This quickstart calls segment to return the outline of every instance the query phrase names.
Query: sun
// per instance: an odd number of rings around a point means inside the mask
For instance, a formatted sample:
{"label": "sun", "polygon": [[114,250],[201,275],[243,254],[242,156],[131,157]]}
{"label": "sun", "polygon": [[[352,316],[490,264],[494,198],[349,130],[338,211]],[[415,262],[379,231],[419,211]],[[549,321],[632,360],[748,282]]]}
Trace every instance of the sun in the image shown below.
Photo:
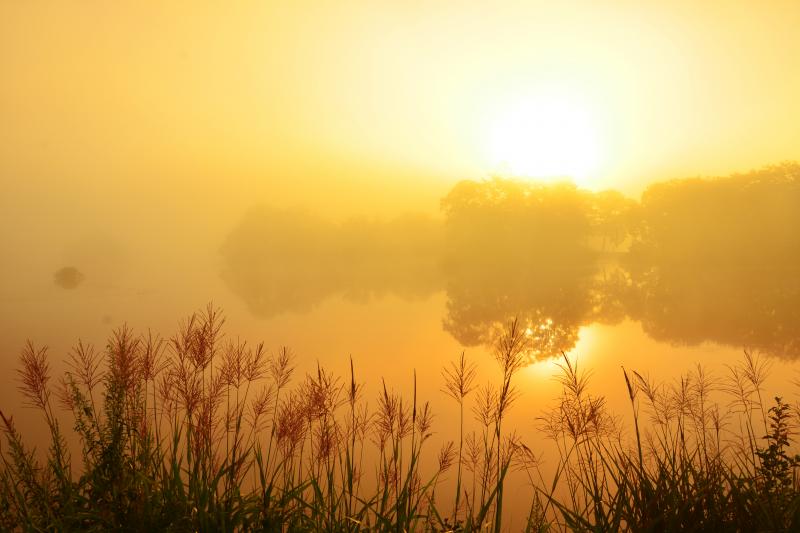
{"label": "sun", "polygon": [[583,107],[564,98],[550,97],[526,100],[509,107],[497,115],[489,129],[489,153],[492,165],[502,174],[551,181],[555,179],[569,178],[578,185],[587,186],[592,173],[597,171],[599,160],[599,139],[590,113]]}

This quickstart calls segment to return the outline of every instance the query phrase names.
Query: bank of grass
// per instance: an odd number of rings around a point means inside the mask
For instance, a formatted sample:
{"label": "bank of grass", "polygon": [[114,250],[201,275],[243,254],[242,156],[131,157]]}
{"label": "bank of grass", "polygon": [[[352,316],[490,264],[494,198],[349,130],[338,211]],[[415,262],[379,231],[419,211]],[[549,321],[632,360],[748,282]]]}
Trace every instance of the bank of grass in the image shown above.
{"label": "bank of grass", "polygon": [[[518,394],[513,382],[529,347],[528,331],[513,320],[498,336],[493,349],[500,368],[497,384],[475,387],[475,367],[462,355],[443,370],[443,391],[455,401],[460,415],[459,433],[439,449],[430,449],[432,415],[428,403],[398,395],[384,385],[370,410],[352,364],[345,380],[322,369],[293,381],[293,360],[287,348],[269,356],[262,346],[224,339],[221,314],[211,306],[186,320],[172,339],[133,334],[127,327],[115,331],[102,354],[79,341],[68,358],[70,370],[57,384],[52,381],[46,351],[29,343],[22,352],[18,383],[27,403],[43,415],[50,433],[49,449],[37,453],[27,446],[8,413],[0,412],[4,438],[0,476],[0,529],[12,531],[499,531],[509,529],[503,521],[507,474],[512,470],[524,471],[534,489],[528,520],[519,526],[528,531],[679,531],[800,531],[800,495],[797,476],[798,458],[789,453],[797,409],[777,397],[768,406],[763,388],[767,367],[749,352],[723,379],[714,379],[699,367],[676,383],[656,383],[637,372],[621,370],[620,387],[626,387],[632,411],[611,415],[602,397],[590,393],[589,377],[564,356],[559,377],[562,397],[539,417],[537,428],[556,444],[555,475],[545,480],[533,451],[504,422]],[[72,430],[80,441],[80,458],[70,456],[67,433],[55,411],[60,406],[72,413]],[[445,490],[441,481],[446,473],[455,480],[455,489]],[[630,432],[621,431],[623,417],[629,420]]]}

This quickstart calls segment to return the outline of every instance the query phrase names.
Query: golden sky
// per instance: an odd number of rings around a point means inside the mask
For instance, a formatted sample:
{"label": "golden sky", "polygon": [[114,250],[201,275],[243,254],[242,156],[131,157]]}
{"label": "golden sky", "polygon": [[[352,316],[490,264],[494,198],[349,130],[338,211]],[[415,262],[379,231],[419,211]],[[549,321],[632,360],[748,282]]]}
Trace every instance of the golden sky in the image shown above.
{"label": "golden sky", "polygon": [[[101,224],[124,240],[184,225],[220,237],[251,204],[302,205],[316,211],[336,213],[438,209],[438,201],[456,181],[516,169],[502,158],[546,148],[516,167],[525,173],[581,171],[580,184],[597,189],[612,187],[637,195],[647,183],[664,178],[728,173],[799,157],[800,151],[800,3],[796,2],[314,2],[25,2],[12,0],[0,3],[0,166],[2,222],[24,228],[26,242],[45,242],[48,232],[78,232]],[[6,238],[5,247],[22,242],[22,230]]]}

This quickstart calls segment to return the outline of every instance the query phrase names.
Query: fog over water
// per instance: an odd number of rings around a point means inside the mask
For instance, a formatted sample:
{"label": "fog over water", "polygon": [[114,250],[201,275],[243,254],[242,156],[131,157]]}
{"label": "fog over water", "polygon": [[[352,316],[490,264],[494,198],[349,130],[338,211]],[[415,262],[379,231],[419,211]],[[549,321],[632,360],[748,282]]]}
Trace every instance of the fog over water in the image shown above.
{"label": "fog over water", "polygon": [[[583,332],[599,324],[612,332],[626,324],[636,324],[647,337],[677,353],[686,347],[721,346],[736,352],[748,348],[778,359],[793,360],[799,356],[800,262],[800,166],[789,163],[722,178],[674,180],[651,185],[638,200],[613,191],[595,193],[567,184],[544,184],[496,178],[458,183],[441,199],[439,214],[404,214],[391,218],[322,216],[303,209],[255,204],[244,211],[213,244],[204,248],[184,243],[171,250],[153,246],[136,251],[100,231],[77,237],[59,254],[46,253],[47,262],[33,269],[6,274],[3,280],[3,369],[10,370],[26,337],[51,345],[60,353],[79,337],[100,343],[110,328],[128,321],[133,327],[172,330],[178,319],[212,299],[226,310],[234,334],[279,338],[274,342],[314,347],[313,358],[336,356],[320,353],[330,346],[339,354],[351,352],[373,326],[355,317],[366,316],[394,332],[366,358],[379,362],[398,337],[410,342],[426,361],[442,363],[451,353],[429,358],[429,351],[445,345],[452,351],[486,345],[510,318],[519,317],[533,339],[529,356],[534,363],[575,349]],[[427,316],[424,335],[404,313],[415,309]],[[405,367],[414,368],[418,355],[407,355]],[[432,348],[425,345],[431,333],[438,339]],[[650,360],[642,353],[642,366]]]}
{"label": "fog over water", "polygon": [[[12,380],[16,357],[27,338],[50,346],[55,372],[65,369],[61,358],[78,338],[102,346],[110,331],[126,322],[137,331],[156,330],[169,337],[180,319],[211,300],[225,311],[227,337],[265,341],[270,351],[288,345],[296,355],[301,374],[320,364],[344,376],[351,356],[368,395],[377,395],[382,379],[399,392],[410,394],[415,371],[419,396],[433,404],[441,437],[455,430],[441,382],[441,369],[463,350],[478,364],[479,381],[491,380],[497,371],[487,346],[509,320],[518,317],[530,337],[529,366],[519,377],[521,397],[508,422],[542,451],[548,450],[534,420],[557,394],[552,360],[566,351],[593,371],[593,385],[615,409],[625,409],[625,397],[620,365],[671,380],[701,363],[718,376],[747,349],[766,357],[775,366],[771,385],[778,393],[791,393],[800,344],[800,165],[786,163],[743,174],[711,179],[681,179],[652,185],[638,200],[613,191],[596,193],[570,185],[502,179],[463,180],[442,197],[439,213],[405,213],[393,217],[320,215],[305,209],[255,204],[242,211],[211,244],[184,242],[169,250],[169,239],[139,245],[138,251],[100,231],[88,231],[57,254],[40,251],[47,264],[3,278],[2,335],[2,404],[17,413],[24,414]],[[17,425],[33,436],[44,430],[36,420],[21,418]],[[517,495],[510,505],[525,505],[525,495]]]}
{"label": "fog over water", "polygon": [[798,357],[798,261],[800,257],[798,165],[784,165],[744,175],[710,180],[678,180],[649,187],[640,203],[613,192],[592,193],[567,185],[544,185],[497,179],[481,182],[460,182],[442,201],[444,220],[421,216],[406,216],[386,222],[353,219],[337,224],[304,213],[262,207],[251,210],[228,236],[222,248],[223,279],[254,315],[267,319],[286,312],[305,312],[334,296],[366,304],[390,293],[406,301],[426,300],[439,291],[446,297],[442,328],[463,346],[485,345],[510,318],[518,316],[537,338],[531,356],[534,361],[574,349],[580,328],[597,323],[613,325],[627,319],[638,322],[651,338],[680,347],[708,342],[750,349],[789,359]]}

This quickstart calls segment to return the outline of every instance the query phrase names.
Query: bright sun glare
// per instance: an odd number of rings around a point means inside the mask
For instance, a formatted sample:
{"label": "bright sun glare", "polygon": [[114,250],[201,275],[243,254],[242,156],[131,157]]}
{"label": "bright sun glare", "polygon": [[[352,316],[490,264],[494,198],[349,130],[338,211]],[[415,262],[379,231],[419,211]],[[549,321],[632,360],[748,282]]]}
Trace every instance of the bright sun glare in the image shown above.
{"label": "bright sun glare", "polygon": [[586,186],[591,173],[597,170],[599,155],[598,138],[590,115],[580,106],[562,99],[549,98],[526,101],[509,108],[498,116],[490,128],[489,149],[492,162],[500,171],[518,177],[526,177],[546,180],[564,177],[571,178],[576,184]]}

